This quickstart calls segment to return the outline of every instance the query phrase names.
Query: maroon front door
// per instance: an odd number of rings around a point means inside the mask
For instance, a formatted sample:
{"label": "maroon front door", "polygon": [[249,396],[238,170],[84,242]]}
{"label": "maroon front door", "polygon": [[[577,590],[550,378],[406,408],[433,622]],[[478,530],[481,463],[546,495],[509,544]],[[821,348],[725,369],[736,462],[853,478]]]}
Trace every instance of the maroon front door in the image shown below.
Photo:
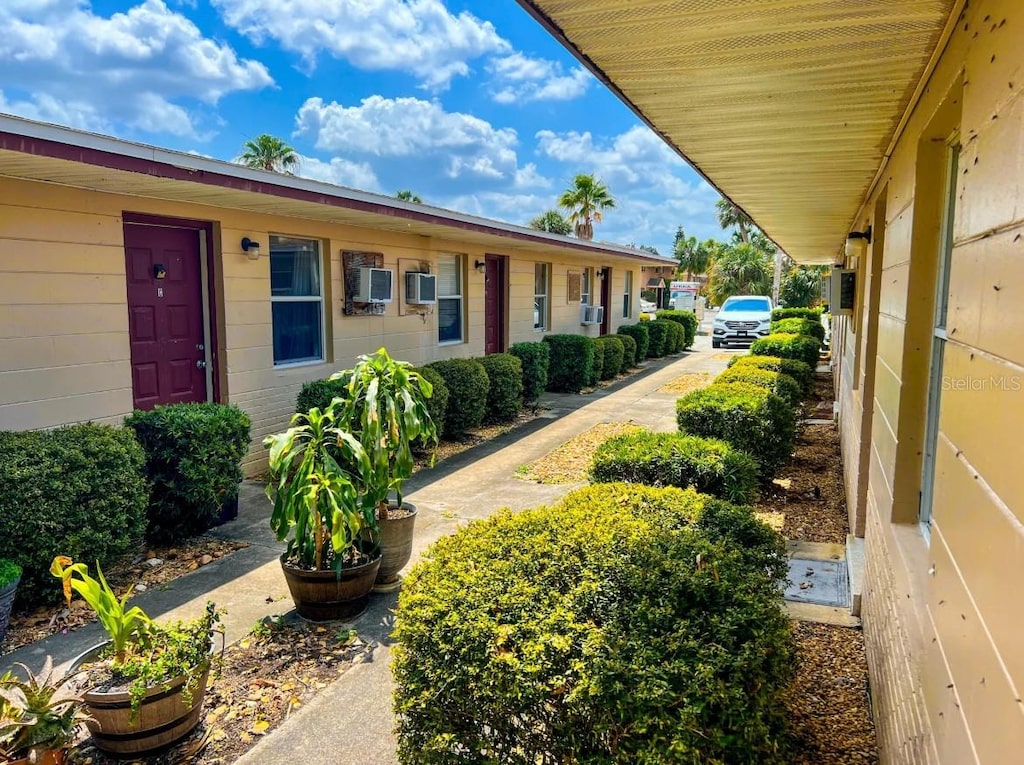
{"label": "maroon front door", "polygon": [[135,409],[150,409],[159,404],[207,401],[207,383],[199,231],[192,229],[125,223],[124,230],[133,396]]}
{"label": "maroon front door", "polygon": [[603,276],[601,290],[601,304],[604,308],[600,332],[603,335],[610,333],[612,304],[611,295],[612,269],[606,266],[603,270]]}
{"label": "maroon front door", "polygon": [[505,258],[498,256],[486,255],[485,260],[485,354],[498,353],[505,350],[505,302],[507,290],[505,274]]}

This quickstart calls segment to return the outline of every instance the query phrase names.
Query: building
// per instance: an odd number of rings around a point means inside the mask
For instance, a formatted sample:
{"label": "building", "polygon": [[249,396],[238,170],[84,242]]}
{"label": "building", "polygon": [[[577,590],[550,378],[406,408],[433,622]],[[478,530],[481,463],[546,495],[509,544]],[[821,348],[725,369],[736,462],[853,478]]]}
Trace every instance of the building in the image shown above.
{"label": "building", "polygon": [[251,415],[253,444],[245,469],[255,473],[265,464],[261,438],[286,426],[302,383],[353,365],[357,355],[385,346],[395,357],[417,363],[503,351],[514,342],[541,340],[547,331],[602,335],[639,317],[640,268],[667,260],[640,250],[584,241],[312,181],[0,115],[0,430],[45,428],[85,420],[118,424],[132,409],[185,401],[234,402]]}
{"label": "building", "polygon": [[1014,445],[1024,426],[1024,50],[1024,4],[1016,0],[843,0],[698,2],[583,0],[519,0],[524,7],[799,263],[841,263],[857,272],[854,310],[833,320],[833,356],[851,530],[864,543],[866,566],[862,613],[882,762],[1004,765],[1024,761],[1024,619],[1019,585],[1024,579],[1024,486]]}

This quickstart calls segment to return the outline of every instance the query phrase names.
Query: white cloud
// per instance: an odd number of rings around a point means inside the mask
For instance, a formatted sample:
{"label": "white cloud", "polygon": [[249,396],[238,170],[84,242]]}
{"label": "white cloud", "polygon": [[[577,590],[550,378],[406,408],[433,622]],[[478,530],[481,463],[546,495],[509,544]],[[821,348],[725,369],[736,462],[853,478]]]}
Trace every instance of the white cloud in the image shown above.
{"label": "white cloud", "polygon": [[551,179],[546,177],[541,174],[534,163],[528,163],[516,171],[513,184],[516,189],[527,189],[531,188],[540,189],[548,189],[552,187],[553,183]]}
{"label": "white cloud", "polygon": [[286,49],[300,54],[308,67],[313,67],[320,52],[345,60],[362,69],[404,71],[415,75],[424,87],[434,90],[446,89],[453,78],[470,73],[469,62],[480,56],[510,51],[510,44],[500,37],[492,24],[481,20],[466,11],[453,15],[440,0],[212,0],[226,23],[258,43],[270,38]]}
{"label": "white cloud", "polygon": [[202,117],[194,108],[201,103],[213,105],[227,93],[264,88],[274,83],[264,64],[239,57],[229,45],[206,38],[195,24],[180,13],[170,10],[162,0],[148,0],[108,17],[95,14],[87,0],[16,0],[0,4],[0,87],[9,91],[5,107],[25,116],[91,129],[112,130],[112,125],[123,124],[142,131],[195,136]]}
{"label": "white cloud", "polygon": [[368,162],[355,162],[339,157],[335,157],[328,161],[299,155],[299,167],[296,175],[307,178],[356,189],[376,192],[380,190],[380,185],[373,169]]}
{"label": "white cloud", "polygon": [[309,98],[298,111],[297,134],[313,136],[318,150],[367,154],[383,157],[442,158],[446,175],[453,178],[466,174],[489,178],[512,177],[516,171],[517,132],[508,128],[495,128],[489,122],[468,114],[445,111],[439,103],[412,98],[390,99],[375,95],[363,100],[359,106],[347,107],[336,102],[326,103],[320,98]]}
{"label": "white cloud", "polygon": [[548,100],[570,100],[582,96],[594,80],[589,72],[581,67],[573,68],[567,75],[559,62],[526,56],[518,51],[506,56],[494,58],[488,63],[488,70],[492,76],[493,99],[498,103],[509,104]]}

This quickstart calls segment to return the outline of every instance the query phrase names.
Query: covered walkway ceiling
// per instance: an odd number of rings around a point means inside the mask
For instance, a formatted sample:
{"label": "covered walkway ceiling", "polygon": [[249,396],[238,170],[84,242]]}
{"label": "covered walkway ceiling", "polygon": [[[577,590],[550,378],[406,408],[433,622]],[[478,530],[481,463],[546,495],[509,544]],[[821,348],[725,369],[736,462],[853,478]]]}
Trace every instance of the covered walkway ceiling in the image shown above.
{"label": "covered walkway ceiling", "polygon": [[830,262],[840,252],[847,232],[933,59],[947,38],[957,0],[517,0],[725,195],[748,213],[789,255],[802,262]]}

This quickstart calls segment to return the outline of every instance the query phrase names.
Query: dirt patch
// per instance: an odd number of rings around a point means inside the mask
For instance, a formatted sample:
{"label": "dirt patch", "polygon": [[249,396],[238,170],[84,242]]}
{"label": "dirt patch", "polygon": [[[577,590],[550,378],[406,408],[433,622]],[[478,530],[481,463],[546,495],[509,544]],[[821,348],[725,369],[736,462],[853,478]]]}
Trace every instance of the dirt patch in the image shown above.
{"label": "dirt patch", "polygon": [[[232,763],[355,663],[365,660],[372,654],[372,648],[361,641],[354,630],[337,625],[317,625],[304,622],[293,614],[286,618],[270,617],[258,623],[250,635],[226,649],[220,671],[204,699],[203,720],[192,735],[165,753],[145,760],[148,765],[174,765],[185,762],[207,765]],[[79,765],[123,765],[127,761],[108,758],[88,743],[79,749],[72,761]]]}
{"label": "dirt patch", "polygon": [[641,430],[641,426],[631,422],[615,422],[613,423],[601,423],[574,437],[543,457],[518,469],[516,475],[525,480],[546,484],[580,483],[588,481],[587,473],[595,450],[608,439],[621,434]]}
{"label": "dirt patch", "polygon": [[[455,455],[521,427],[539,416],[540,409],[523,409],[512,422],[485,426],[469,431],[457,440],[442,440],[437,447],[435,465]],[[425,455],[416,455],[414,473],[429,466],[429,457]]]}
{"label": "dirt patch", "polygon": [[868,673],[861,630],[827,625],[797,622],[793,625],[799,654],[797,675],[787,702],[787,708],[793,734],[796,739],[796,753],[792,765],[859,765],[878,762],[877,747],[868,694]]}
{"label": "dirt patch", "polygon": [[712,378],[709,373],[687,373],[676,378],[660,388],[659,392],[671,394],[684,395],[697,389],[702,388],[710,384]]}
{"label": "dirt patch", "polygon": [[[223,558],[240,549],[248,547],[247,543],[226,541],[200,535],[173,546],[152,548],[131,562],[118,565],[103,572],[114,591],[120,595],[133,590],[139,592],[163,585],[217,559]],[[58,632],[70,632],[96,620],[95,614],[83,600],[73,601],[71,609],[58,606],[42,606],[12,615],[1,653],[38,641]],[[60,583],[54,580],[55,592]]]}

